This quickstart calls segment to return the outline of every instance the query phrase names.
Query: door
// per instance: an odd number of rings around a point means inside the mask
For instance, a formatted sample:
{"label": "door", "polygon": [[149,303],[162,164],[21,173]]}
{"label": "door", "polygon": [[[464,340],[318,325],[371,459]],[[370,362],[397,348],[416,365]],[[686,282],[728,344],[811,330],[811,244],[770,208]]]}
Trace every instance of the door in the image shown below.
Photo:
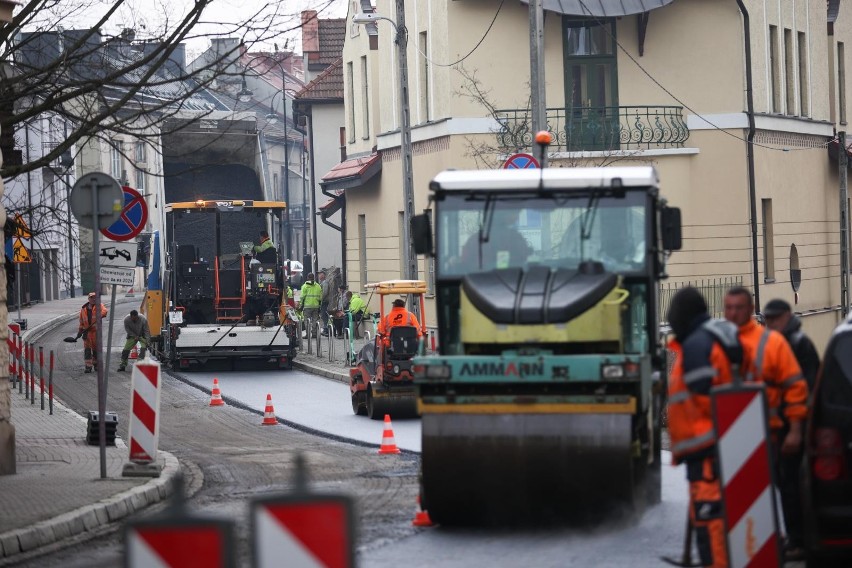
{"label": "door", "polygon": [[614,20],[599,24],[597,20],[581,20],[564,18],[563,34],[564,42],[566,110],[565,125],[568,151],[593,150],[618,150],[620,133],[617,88],[617,76],[615,30]]}

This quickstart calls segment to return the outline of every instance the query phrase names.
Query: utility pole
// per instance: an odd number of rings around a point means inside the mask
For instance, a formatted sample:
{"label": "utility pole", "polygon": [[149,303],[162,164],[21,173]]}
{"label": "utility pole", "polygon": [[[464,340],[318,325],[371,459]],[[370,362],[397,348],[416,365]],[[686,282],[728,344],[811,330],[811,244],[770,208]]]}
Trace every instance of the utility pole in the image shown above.
{"label": "utility pole", "polygon": [[838,136],[839,175],[840,185],[839,189],[840,205],[840,291],[841,307],[844,318],[848,315],[850,306],[849,301],[849,205],[847,181],[847,175],[848,161],[845,131],[839,131]]}
{"label": "utility pole", "polygon": [[[544,12],[541,0],[529,0],[530,53],[530,72],[532,137],[534,141],[536,133],[547,128],[545,82],[544,49]],[[538,157],[542,168],[546,167],[547,146],[541,146],[541,156]]]}
{"label": "utility pole", "polygon": [[[396,42],[398,50],[400,82],[400,127],[401,143],[400,152],[401,162],[404,206],[403,223],[403,258],[406,269],[406,278],[412,280],[418,280],[418,271],[417,258],[410,232],[410,224],[414,214],[413,170],[408,78],[407,63],[407,45],[408,35],[405,23],[405,0],[396,0]],[[409,309],[417,312],[417,305],[412,295],[409,299]]]}

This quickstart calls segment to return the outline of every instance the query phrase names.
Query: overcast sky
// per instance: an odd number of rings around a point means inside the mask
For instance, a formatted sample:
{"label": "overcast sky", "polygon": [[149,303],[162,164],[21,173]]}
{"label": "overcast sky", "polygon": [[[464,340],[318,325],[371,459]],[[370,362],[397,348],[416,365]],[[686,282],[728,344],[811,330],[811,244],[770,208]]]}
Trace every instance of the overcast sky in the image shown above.
{"label": "overcast sky", "polygon": [[[213,0],[201,19],[202,23],[195,28],[193,35],[203,36],[213,34],[229,35],[233,37],[240,35],[234,28],[252,19],[253,25],[247,36],[250,42],[261,34],[263,45],[252,46],[253,51],[263,48],[273,50],[276,43],[282,49],[289,38],[289,49],[301,51],[300,15],[303,10],[312,9],[319,11],[320,17],[342,17],[346,15],[347,0]],[[125,0],[125,4],[102,30],[105,34],[118,34],[122,28],[135,28],[138,39],[145,39],[147,31],[161,30],[165,22],[178,22],[196,0]],[[88,6],[74,15],[69,12],[53,15],[52,19],[59,19],[65,28],[91,26],[112,4],[112,0],[67,0],[69,5]],[[209,43],[209,38],[196,37],[187,41],[188,55],[200,53]]]}

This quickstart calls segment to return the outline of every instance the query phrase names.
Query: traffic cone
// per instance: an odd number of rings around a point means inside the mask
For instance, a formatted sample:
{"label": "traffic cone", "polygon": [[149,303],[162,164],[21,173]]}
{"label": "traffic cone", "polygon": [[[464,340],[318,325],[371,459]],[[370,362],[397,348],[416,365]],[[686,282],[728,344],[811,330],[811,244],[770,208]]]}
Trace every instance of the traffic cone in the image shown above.
{"label": "traffic cone", "polygon": [[134,346],[129,356],[129,359],[138,359],[138,341]]}
{"label": "traffic cone", "polygon": [[416,510],[415,517],[412,522],[412,525],[418,527],[427,527],[434,526],[429,516],[428,512],[424,511],[421,506],[421,499],[419,494],[416,499]]}
{"label": "traffic cone", "polygon": [[213,382],[213,386],[211,395],[210,406],[221,406],[225,404],[221,396],[221,392],[219,386],[218,379],[214,377]]}
{"label": "traffic cone", "polygon": [[264,417],[261,425],[277,425],[278,423],[274,413],[271,394],[267,394]]}
{"label": "traffic cone", "polygon": [[380,454],[399,454],[400,451],[395,442],[395,439],[389,414],[385,414],[384,421],[384,428],[382,440],[380,448],[378,452]]}

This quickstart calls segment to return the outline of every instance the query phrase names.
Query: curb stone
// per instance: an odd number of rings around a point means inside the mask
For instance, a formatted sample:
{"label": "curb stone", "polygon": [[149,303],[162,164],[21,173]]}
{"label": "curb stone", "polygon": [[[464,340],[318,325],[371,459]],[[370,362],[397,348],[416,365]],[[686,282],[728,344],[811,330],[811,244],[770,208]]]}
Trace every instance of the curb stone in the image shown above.
{"label": "curb stone", "polygon": [[346,384],[349,384],[349,378],[348,374],[334,372],[306,362],[297,360],[293,360],[293,367],[304,371]]}
{"label": "curb stone", "polygon": [[154,478],[143,484],[91,505],[87,505],[22,529],[16,529],[0,534],[0,559],[8,559],[19,553],[29,552],[35,549],[94,529],[123,518],[134,512],[159,501],[171,494],[173,485],[171,482],[181,469],[179,462],[173,454],[160,450],[159,457],[164,465],[160,477]]}

